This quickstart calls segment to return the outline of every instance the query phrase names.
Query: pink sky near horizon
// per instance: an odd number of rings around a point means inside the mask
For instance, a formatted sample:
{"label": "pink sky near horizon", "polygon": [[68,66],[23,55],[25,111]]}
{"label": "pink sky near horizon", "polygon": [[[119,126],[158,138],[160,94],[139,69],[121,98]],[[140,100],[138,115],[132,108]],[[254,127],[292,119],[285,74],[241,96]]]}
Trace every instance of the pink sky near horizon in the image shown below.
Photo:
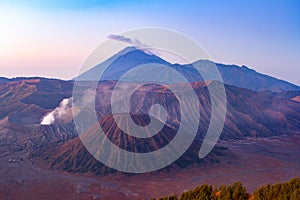
{"label": "pink sky near horizon", "polygon": [[[264,23],[267,28],[254,24],[259,22],[255,19],[248,19],[251,14],[258,12],[255,8],[242,12],[240,7],[220,6],[215,8],[215,3],[211,5],[206,1],[198,4],[184,5],[180,3],[163,3],[155,5],[137,2],[100,6],[78,9],[50,9],[43,7],[26,6],[10,3],[0,3],[0,77],[39,76],[67,79],[71,79],[76,76],[83,62],[95,48],[105,40],[108,35],[121,33],[133,29],[147,27],[158,27],[176,30],[194,39],[206,49],[213,61],[229,64],[245,65],[258,71],[300,85],[299,70],[300,40],[295,39],[299,29],[293,27],[299,25],[299,20],[289,24],[287,23],[290,18],[284,19],[281,15],[272,22],[274,13],[261,14],[267,23],[271,19],[270,24]],[[191,9],[186,11],[187,15],[180,15],[179,12],[185,9]],[[239,22],[235,15],[233,11],[242,17]],[[289,12],[290,7],[285,8],[278,4],[281,10],[285,9]],[[195,9],[196,6],[203,8],[202,13]],[[168,6],[171,10],[164,11],[162,6]],[[212,6],[214,10],[210,11]]]}

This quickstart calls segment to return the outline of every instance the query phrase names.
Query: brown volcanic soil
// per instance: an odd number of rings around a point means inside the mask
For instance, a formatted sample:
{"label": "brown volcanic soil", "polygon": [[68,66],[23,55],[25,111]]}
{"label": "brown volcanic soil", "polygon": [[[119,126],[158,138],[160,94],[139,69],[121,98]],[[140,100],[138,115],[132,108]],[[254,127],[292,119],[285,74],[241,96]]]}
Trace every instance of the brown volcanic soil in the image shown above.
{"label": "brown volcanic soil", "polygon": [[[234,139],[239,140],[249,137],[269,137],[288,134],[293,135],[300,133],[300,103],[280,98],[268,93],[259,93],[248,90],[227,86],[227,91],[228,106],[225,124],[221,137],[222,141]],[[70,172],[79,172],[84,173],[91,172],[98,175],[110,173],[115,171],[104,166],[93,158],[81,144],[79,139],[65,141],[51,145],[46,145],[36,150],[31,154],[34,161],[49,169],[53,169],[64,170]],[[193,164],[208,165],[214,163],[220,163],[224,164],[224,157],[227,162],[236,162],[235,156],[235,152],[228,151],[226,147],[218,147],[204,160],[198,159],[198,154],[203,135],[206,133],[210,116],[210,103],[208,99],[209,95],[206,87],[198,83],[193,83],[193,86],[196,90],[201,103],[199,106],[202,114],[200,121],[199,131],[196,139],[185,154],[170,167],[183,168]],[[152,139],[137,139],[125,134],[119,130],[109,112],[105,115],[100,112],[100,123],[105,131],[106,130],[108,138],[118,146],[129,151],[140,152],[147,152],[159,149],[170,141],[176,133],[176,129],[179,125],[177,119],[167,119],[166,125],[160,134],[156,134]],[[166,88],[148,85],[146,92],[141,89],[132,96],[133,105],[132,106],[134,113],[145,113],[151,104],[159,103],[163,106],[175,116],[179,109],[176,103],[167,103],[168,99],[173,102],[170,92],[163,93],[160,91]],[[133,114],[140,117],[133,117],[134,121],[145,123],[147,120],[147,116],[137,114]],[[100,104],[101,108],[109,108],[108,102],[101,98]],[[98,127],[92,128],[84,134],[93,135]],[[102,97],[109,91],[101,91],[97,94]]]}
{"label": "brown volcanic soil", "polygon": [[[221,135],[222,139],[238,139],[244,137],[266,137],[285,134],[295,133],[300,131],[300,106],[299,102],[293,101],[269,92],[256,92],[249,90],[226,85],[227,110],[225,126]],[[136,90],[131,99],[131,112],[136,113],[147,113],[149,106],[158,103],[164,107],[172,117],[166,121],[172,127],[178,126],[179,105],[174,100],[174,96],[163,87],[148,86],[147,88],[138,88],[141,90]],[[210,97],[207,87],[201,83],[191,83],[196,92],[200,103],[199,107],[201,116],[198,135],[202,138],[207,130],[210,119],[211,110]],[[110,105],[110,100],[111,90],[102,90],[100,86],[97,91],[96,100],[98,103],[96,108],[99,120],[106,117],[111,114]],[[170,88],[175,87],[179,90],[181,84],[169,85]],[[114,85],[115,83],[109,82],[104,83]],[[189,103],[189,98],[187,94],[186,98]],[[120,106],[125,106],[120,103]]]}
{"label": "brown volcanic soil", "polygon": [[[34,151],[31,155],[32,160],[42,166],[48,169],[53,169],[64,170],[70,172],[77,172],[84,173],[91,172],[97,175],[105,175],[109,173],[114,173],[117,171],[110,168],[97,161],[86,149],[82,143],[79,137],[78,137],[62,143],[44,146]],[[121,148],[131,152],[137,152],[141,153],[154,151],[159,149],[168,144],[172,140],[176,133],[175,130],[167,125],[164,126],[161,131],[151,138],[136,138],[124,133],[117,125],[112,116],[108,116],[108,117],[99,122],[105,132],[108,139],[116,145]],[[214,148],[210,155],[203,159],[198,159],[198,153],[202,143],[200,139],[196,138],[186,152],[177,160],[171,165],[162,171],[167,171],[174,168],[184,168],[189,165],[197,163],[206,165],[216,163],[220,163],[227,159],[229,161],[235,158],[233,154],[227,150],[227,147],[219,145]],[[145,115],[132,115],[131,117],[140,124],[144,124],[147,119]],[[92,126],[86,133],[87,136],[97,134],[98,128],[97,126]],[[118,118],[121,120],[127,120],[124,116],[119,114],[113,117]],[[116,154],[118,153],[112,152],[110,154]],[[126,158],[122,158],[122,160],[126,160]],[[97,144],[95,148],[98,148]],[[117,154],[116,157],[120,157]]]}
{"label": "brown volcanic soil", "polygon": [[[84,170],[102,167],[102,163],[95,162],[80,144],[80,140],[72,139],[76,136],[72,123],[59,125],[43,126],[31,124],[37,123],[46,111],[48,103],[52,101],[51,109],[57,106],[59,102],[70,94],[70,84],[59,81],[47,83],[43,81],[34,82],[15,82],[0,85],[0,170],[0,199],[124,199],[146,199],[178,193],[204,183],[215,185],[225,183],[230,184],[236,181],[242,181],[250,191],[262,184],[288,180],[295,176],[299,176],[300,145],[300,137],[295,135],[299,134],[300,124],[300,106],[298,102],[279,97],[270,93],[259,93],[226,85],[228,104],[227,117],[222,139],[217,146],[225,147],[226,153],[217,148],[204,160],[193,162],[194,154],[198,152],[198,148],[192,148],[183,161],[176,164],[189,162],[189,166],[176,165],[161,171],[148,174],[132,175],[126,175],[118,173],[113,174],[96,176],[90,173],[97,170]],[[157,99],[169,110],[176,113],[176,104],[167,104],[160,92],[161,88],[154,88],[153,92],[136,92],[133,101],[136,105],[133,109],[137,112],[143,108],[143,103],[136,100],[141,99],[147,99],[146,104],[150,104]],[[208,95],[205,85],[194,83],[193,87],[198,91],[202,116],[199,134],[200,140],[205,132],[210,115]],[[121,140],[117,137],[115,142],[129,148],[126,144],[127,140]],[[176,127],[177,122],[170,119],[169,128]],[[28,159],[30,152],[38,153],[32,160]],[[108,102],[102,99],[102,108],[106,106]],[[108,91],[99,91],[98,95],[102,95]],[[108,116],[105,112],[100,118],[104,118]],[[100,175],[110,171],[99,171]],[[69,173],[65,171],[80,172],[86,173]],[[24,118],[33,114],[33,118]],[[254,137],[270,137],[264,139]],[[46,171],[44,167],[51,169]],[[81,156],[79,160],[76,155]],[[108,123],[107,128],[112,124]],[[43,100],[48,98],[48,102]]]}
{"label": "brown volcanic soil", "polygon": [[[264,139],[249,139],[237,141],[233,140],[220,142],[220,145],[228,147],[230,151],[236,155],[237,159],[226,158],[220,163],[205,165],[201,166],[197,165],[188,167],[184,169],[172,169],[168,172],[156,172],[152,173],[135,175],[113,174],[102,176],[96,176],[89,174],[71,174],[54,170],[49,171],[39,168],[26,159],[26,155],[22,152],[16,153],[0,158],[0,178],[1,182],[0,187],[0,195],[1,199],[150,199],[148,198],[181,193],[185,190],[194,188],[195,186],[205,183],[214,185],[229,184],[233,182],[240,181],[244,184],[250,192],[262,184],[271,183],[288,180],[293,177],[300,176],[300,136],[283,136]],[[18,158],[20,157],[25,159],[18,162],[8,162],[9,158]]]}

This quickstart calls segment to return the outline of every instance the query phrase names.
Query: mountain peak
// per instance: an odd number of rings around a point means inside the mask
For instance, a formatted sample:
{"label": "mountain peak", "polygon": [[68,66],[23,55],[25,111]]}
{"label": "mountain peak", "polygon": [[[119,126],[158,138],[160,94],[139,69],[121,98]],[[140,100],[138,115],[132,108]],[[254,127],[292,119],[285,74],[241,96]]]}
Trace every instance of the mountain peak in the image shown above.
{"label": "mountain peak", "polygon": [[114,55],[119,55],[120,56],[128,53],[132,51],[139,50],[136,46],[129,46],[125,48],[120,51],[116,54]]}
{"label": "mountain peak", "polygon": [[130,60],[138,60],[142,61],[146,63],[146,61],[152,61],[158,62],[164,64],[169,64],[167,65],[171,64],[169,63],[153,53],[150,50],[137,48],[135,47],[127,47],[115,55],[119,55],[117,59],[126,59],[126,63],[127,62]]}
{"label": "mountain peak", "polygon": [[146,48],[139,48],[135,46],[128,46],[117,53],[111,57],[117,59],[123,56],[126,56],[128,59],[128,57],[132,59],[132,57],[135,57],[135,59],[140,59],[140,60],[146,57],[147,58],[155,59],[156,60],[160,60],[162,62],[167,62],[161,58],[154,53],[150,50]]}
{"label": "mountain peak", "polygon": [[[191,64],[182,65],[178,64],[171,64],[153,53],[146,48],[142,49],[134,46],[129,46],[115,54],[110,58],[77,77],[77,80],[88,80],[99,81],[99,75],[103,73],[103,69],[106,69],[104,74],[102,76],[102,80],[118,80],[128,71],[142,64],[152,64],[156,63],[168,66],[174,69],[183,75],[190,82],[199,82],[204,81],[198,71],[199,70],[203,73],[210,73],[212,64],[217,66],[225,84],[231,85],[256,91],[271,91],[275,92],[288,91],[299,91],[300,87],[287,82],[258,72],[244,65],[240,66],[231,64],[231,65],[216,63],[210,60],[199,60]],[[161,80],[167,80],[177,82],[179,81],[171,73],[164,71],[153,70],[153,68],[143,70],[143,76],[150,77],[157,76],[161,77]],[[127,81],[137,80],[131,77],[127,80]],[[192,66],[195,66],[199,69],[197,70]]]}
{"label": "mountain peak", "polygon": [[127,71],[141,64],[156,63],[167,65],[171,64],[157,56],[146,49],[141,49],[134,46],[129,46],[120,51],[108,59],[80,75],[75,79],[78,80],[99,81],[99,76],[104,69],[106,69],[102,77],[102,80],[117,80]]}

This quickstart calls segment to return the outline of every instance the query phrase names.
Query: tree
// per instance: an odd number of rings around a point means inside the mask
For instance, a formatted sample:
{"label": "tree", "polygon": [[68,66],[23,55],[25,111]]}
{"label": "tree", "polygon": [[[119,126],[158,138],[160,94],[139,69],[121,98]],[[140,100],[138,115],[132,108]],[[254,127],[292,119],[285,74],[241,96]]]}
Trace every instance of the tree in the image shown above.
{"label": "tree", "polygon": [[[251,194],[247,193],[246,189],[241,182],[234,183],[230,186],[222,185],[218,187],[214,187],[204,184],[200,186],[195,188],[194,190],[190,190],[181,194],[179,200],[249,200],[300,200],[300,178],[292,178],[289,182],[285,183],[277,183],[273,185],[269,185],[261,186]],[[159,200],[176,200],[178,199],[176,195],[173,196],[160,198]]]}

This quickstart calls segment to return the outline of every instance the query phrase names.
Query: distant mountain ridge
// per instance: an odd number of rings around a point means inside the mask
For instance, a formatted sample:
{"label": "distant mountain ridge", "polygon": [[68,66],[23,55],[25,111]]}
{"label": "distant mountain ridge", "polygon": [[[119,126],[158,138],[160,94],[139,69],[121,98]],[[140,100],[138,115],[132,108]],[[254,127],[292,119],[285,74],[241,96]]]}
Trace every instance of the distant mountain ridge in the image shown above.
{"label": "distant mountain ridge", "polygon": [[291,91],[299,91],[300,87],[296,85],[283,80],[278,79],[258,72],[245,66],[240,67],[236,65],[230,65],[218,64],[219,63],[216,64],[221,74],[224,81],[224,83],[253,90],[256,91],[272,91],[276,92]]}
{"label": "distant mountain ridge", "polygon": [[[191,64],[179,65],[181,64],[172,64],[155,55],[151,55],[141,50],[134,47],[127,47],[103,62],[76,77],[72,80],[83,81],[87,80],[92,81],[99,81],[99,76],[103,68],[108,68],[102,76],[102,80],[119,80],[122,75],[129,70],[142,64],[159,64],[168,66],[176,70],[186,77],[189,82],[202,82],[203,78],[193,66],[198,66],[204,73],[207,69],[206,64],[210,62],[215,64],[220,73],[225,84],[256,91],[286,92],[287,91],[300,91],[300,87],[287,81],[278,79],[258,72],[245,66],[229,65],[218,63],[206,60],[199,60]],[[176,82],[177,81],[172,74],[169,74],[164,71],[156,71],[152,69],[145,69],[143,72],[143,76],[159,76],[165,80],[170,80],[170,82]],[[0,83],[16,81],[37,79],[48,80],[60,80],[55,78],[31,77],[20,77],[12,78],[0,77]],[[129,82],[134,76],[127,78]]]}
{"label": "distant mountain ridge", "polygon": [[[200,82],[204,80],[193,66],[199,67],[201,72],[205,73],[208,69],[206,64],[213,61],[204,60],[200,60],[193,63],[184,65],[176,64],[172,64],[155,55],[150,55],[141,50],[134,47],[127,47],[110,58],[85,72],[74,79],[79,80],[94,80],[98,81],[100,77],[99,76],[103,69],[106,68],[108,69],[103,73],[102,80],[119,80],[122,75],[129,70],[142,64],[160,64],[168,66],[178,71],[190,82]],[[225,84],[231,85],[256,91],[271,91],[275,92],[292,91],[300,91],[300,87],[289,82],[272,77],[258,72],[245,66],[240,67],[236,65],[228,65],[215,63],[222,77]],[[177,83],[173,75],[164,71],[158,71],[150,68],[148,69],[144,69],[142,76],[161,76],[162,79]],[[131,77],[123,80],[127,81],[134,80],[136,74]]]}

